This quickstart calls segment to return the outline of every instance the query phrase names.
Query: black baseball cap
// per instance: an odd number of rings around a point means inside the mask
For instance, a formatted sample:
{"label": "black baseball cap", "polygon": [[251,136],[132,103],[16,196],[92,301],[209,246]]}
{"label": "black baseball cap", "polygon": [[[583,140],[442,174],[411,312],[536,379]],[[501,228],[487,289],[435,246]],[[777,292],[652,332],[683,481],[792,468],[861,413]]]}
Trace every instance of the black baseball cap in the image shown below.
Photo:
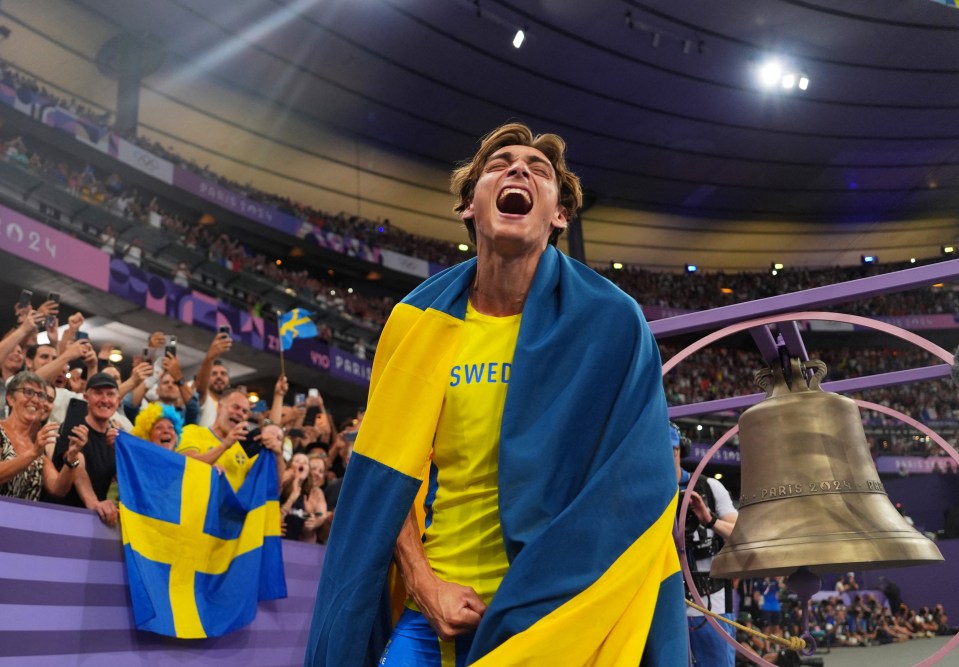
{"label": "black baseball cap", "polygon": [[118,385],[113,375],[103,372],[99,372],[90,377],[86,384],[87,389],[106,387],[110,387],[118,390]]}

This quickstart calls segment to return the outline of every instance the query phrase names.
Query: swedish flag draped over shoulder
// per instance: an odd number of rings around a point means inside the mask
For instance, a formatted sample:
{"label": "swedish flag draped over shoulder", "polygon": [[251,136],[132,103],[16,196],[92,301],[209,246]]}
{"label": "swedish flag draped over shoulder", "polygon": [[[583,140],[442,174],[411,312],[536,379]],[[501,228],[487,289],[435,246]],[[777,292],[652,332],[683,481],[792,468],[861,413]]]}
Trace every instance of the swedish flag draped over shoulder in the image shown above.
{"label": "swedish flag draped over shoulder", "polygon": [[276,464],[273,456],[259,456],[236,494],[225,477],[209,465],[165,449],[125,433],[119,433],[116,443],[121,528],[135,623],[138,629],[180,638],[198,638],[220,636],[249,624],[255,618],[257,601],[283,598],[287,596],[280,541],[280,521]]}
{"label": "swedish flag draped over shoulder", "polygon": [[[658,349],[635,302],[595,272],[549,246],[543,254],[524,308],[501,427],[498,471],[500,517],[509,568],[476,633],[469,661],[473,665],[652,665],[673,667],[688,664],[682,581],[672,533],[677,493]],[[426,281],[393,310],[376,353],[367,412],[343,486],[320,582],[305,664],[343,667],[376,664],[384,639],[385,586],[395,540],[420,485],[448,383],[452,356],[457,348],[476,261],[472,259]]]}

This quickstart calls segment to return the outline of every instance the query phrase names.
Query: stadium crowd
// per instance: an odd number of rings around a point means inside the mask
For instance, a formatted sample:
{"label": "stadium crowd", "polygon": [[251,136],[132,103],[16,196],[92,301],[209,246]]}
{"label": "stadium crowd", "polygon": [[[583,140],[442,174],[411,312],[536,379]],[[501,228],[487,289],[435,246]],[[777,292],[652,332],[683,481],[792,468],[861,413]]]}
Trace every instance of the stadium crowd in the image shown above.
{"label": "stadium crowd", "polygon": [[[912,263],[820,268],[788,267],[771,276],[769,271],[695,273],[656,271],[630,266],[617,270],[607,267],[597,269],[643,305],[654,305],[684,310],[700,310],[847,281],[910,267]],[[174,149],[144,137],[128,134],[123,137],[154,154],[217,183],[245,197],[271,206],[320,228],[355,238],[375,248],[388,249],[444,266],[452,265],[471,255],[472,251],[464,253],[457,244],[406,232],[385,220],[371,220],[345,212],[331,213],[280,194],[266,192],[249,183],[240,184],[178,155]],[[215,245],[213,255],[231,269],[249,268],[281,284],[322,296],[337,288],[322,276],[274,268],[274,263],[229,239],[215,234],[195,223],[205,219],[202,212],[193,212],[192,220],[182,215],[168,215],[163,224],[171,229],[186,246],[206,250]],[[879,296],[827,309],[867,316],[908,316],[959,312],[959,296],[951,284]],[[108,129],[111,113],[89,109],[73,100],[62,99],[0,59],[0,74],[6,84],[36,92]],[[162,212],[149,210],[158,199],[130,187],[120,196],[123,185],[119,176],[111,173],[103,178],[120,202],[130,202],[131,214],[154,221],[164,220]],[[357,293],[345,297],[339,292],[332,301],[346,311],[381,325],[392,304],[372,302]],[[921,259],[919,264],[937,260]]]}
{"label": "stadium crowd", "polygon": [[60,304],[50,299],[34,308],[29,295],[15,306],[16,324],[0,340],[0,391],[6,400],[0,413],[0,495],[47,501],[95,510],[108,526],[117,522],[114,441],[120,430],[216,467],[238,490],[257,455],[275,456],[279,473],[284,532],[288,538],[308,542],[325,541],[335,510],[339,488],[363,414],[351,417],[338,429],[318,389],[288,397],[290,386],[284,375],[276,380],[270,410],[253,410],[245,387],[234,387],[221,357],[232,349],[231,333],[222,331],[215,335],[194,379],[185,377],[170,338],[158,331],[149,336],[125,379],[109,356],[115,345],[106,341],[98,353],[82,328],[86,318],[80,313],[71,313],[64,328],[59,325]]}
{"label": "stadium crowd", "polygon": [[[862,590],[851,572],[838,579],[834,594],[817,594],[811,605],[808,629],[818,648],[827,650],[836,647],[860,647],[898,643],[918,639],[955,634],[957,630],[950,622],[942,604],[914,608],[903,601],[898,586],[889,580],[881,579],[882,590]],[[740,610],[737,621],[745,627],[781,637],[798,637],[804,634],[803,611],[799,598],[786,588],[782,576],[754,579],[743,579],[736,582]],[[776,664],[800,664],[781,660],[786,653],[771,641],[739,629],[736,638],[750,653],[757,654]],[[737,654],[737,664],[750,664]]]}

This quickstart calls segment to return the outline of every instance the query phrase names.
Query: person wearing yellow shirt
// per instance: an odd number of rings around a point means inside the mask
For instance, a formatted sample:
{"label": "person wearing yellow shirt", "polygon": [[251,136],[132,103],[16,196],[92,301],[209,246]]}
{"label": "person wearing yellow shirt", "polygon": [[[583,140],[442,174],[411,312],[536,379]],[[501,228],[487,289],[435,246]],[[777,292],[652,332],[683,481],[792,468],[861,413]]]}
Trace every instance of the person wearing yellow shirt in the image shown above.
{"label": "person wearing yellow shirt", "polygon": [[[256,457],[248,455],[241,443],[245,441],[249,431],[250,403],[242,388],[233,388],[226,391],[219,402],[216,419],[212,427],[202,427],[198,425],[189,425],[184,428],[177,452],[215,466],[221,469],[235,492],[241,486]],[[282,430],[274,425],[265,427],[258,437],[260,444],[278,457],[278,469],[282,471]]]}
{"label": "person wearing yellow shirt", "polygon": [[[672,537],[677,494],[658,348],[635,300],[554,246],[583,201],[579,179],[566,166],[564,140],[554,134],[534,135],[528,127],[511,122],[486,135],[473,159],[455,170],[450,181],[458,212],[478,255],[427,280],[395,307],[377,346],[370,384],[369,406],[350,459],[324,559],[305,662],[310,667],[512,665],[646,665],[661,667],[689,664],[679,558]],[[391,562],[396,564],[406,594],[388,585]],[[404,597],[406,606],[393,619],[389,604]]]}

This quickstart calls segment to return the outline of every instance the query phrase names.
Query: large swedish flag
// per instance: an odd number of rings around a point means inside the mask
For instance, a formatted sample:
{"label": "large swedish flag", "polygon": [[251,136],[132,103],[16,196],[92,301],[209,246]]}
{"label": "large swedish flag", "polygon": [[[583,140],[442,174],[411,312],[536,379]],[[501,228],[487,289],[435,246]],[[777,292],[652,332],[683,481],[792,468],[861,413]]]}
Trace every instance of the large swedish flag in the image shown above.
{"label": "large swedish flag", "polygon": [[136,628],[179,638],[200,638],[224,635],[249,623],[255,618],[257,601],[287,597],[282,559],[276,463],[273,456],[259,456],[236,494],[226,479],[207,464],[164,449],[123,432],[116,440],[121,529]]}
{"label": "large swedish flag", "polygon": [[[549,246],[542,256],[523,313],[500,432],[499,501],[502,532],[510,566],[477,631],[468,662],[475,665],[650,665],[674,667],[688,664],[686,626],[678,558],[672,536],[677,492],[658,348],[635,301],[589,269]],[[320,583],[306,659],[308,666],[347,667],[376,663],[387,628],[384,589],[396,537],[419,487],[448,382],[452,355],[457,348],[476,260],[471,260],[429,279],[395,308],[380,341],[373,368],[368,409],[342,489]]]}

